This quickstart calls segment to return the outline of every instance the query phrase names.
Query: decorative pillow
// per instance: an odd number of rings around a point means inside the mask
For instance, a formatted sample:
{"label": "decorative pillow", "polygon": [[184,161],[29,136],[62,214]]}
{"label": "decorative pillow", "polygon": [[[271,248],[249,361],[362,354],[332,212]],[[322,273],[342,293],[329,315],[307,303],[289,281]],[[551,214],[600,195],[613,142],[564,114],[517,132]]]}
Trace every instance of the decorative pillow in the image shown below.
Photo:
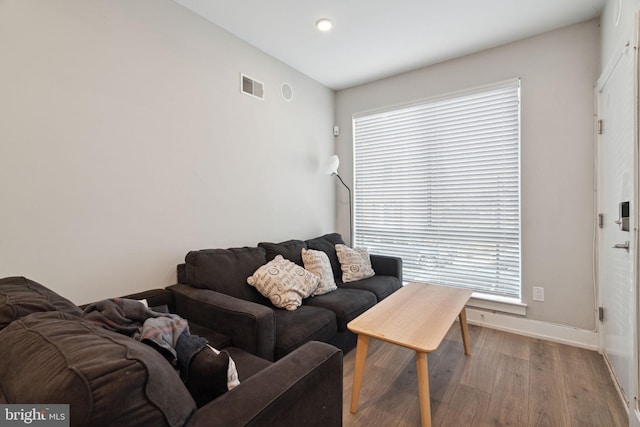
{"label": "decorative pillow", "polygon": [[308,249],[319,250],[325,252],[329,258],[336,283],[341,278],[341,270],[335,247],[336,244],[346,244],[339,233],[331,233],[305,241]]}
{"label": "decorative pillow", "polygon": [[301,254],[305,269],[310,272],[318,276],[320,280],[317,289],[313,292],[313,296],[321,295],[337,289],[330,262],[328,257],[325,252],[313,250],[302,249]]}
{"label": "decorative pillow", "polygon": [[0,329],[5,327],[14,320],[24,317],[35,312],[60,311],[79,316],[82,314],[82,310],[70,301],[51,290],[40,284],[24,277],[8,277],[0,279]]}
{"label": "decorative pillow", "polygon": [[285,258],[303,267],[303,262],[301,256],[301,250],[307,248],[306,242],[299,240],[289,240],[281,243],[261,242],[257,246],[266,250],[266,262],[273,260],[277,255],[281,255]]}
{"label": "decorative pillow", "polygon": [[372,267],[368,251],[363,248],[350,248],[342,244],[336,244],[335,246],[338,258],[341,266],[343,283],[346,283],[363,279],[374,276],[375,273]]}
{"label": "decorative pillow", "polygon": [[183,426],[196,409],[196,404],[176,372],[163,356],[151,347],[128,337],[94,325],[75,316],[60,312],[42,312],[29,315],[13,322],[0,332],[0,377],[2,381],[2,389],[6,399],[3,403],[65,403],[70,405],[72,425],[95,426],[107,425],[146,426]]}
{"label": "decorative pillow", "polygon": [[261,294],[270,299],[273,305],[280,308],[284,308],[290,311],[297,309],[301,304],[303,299],[309,297],[318,287],[319,277],[291,261],[284,259],[281,255],[277,255],[274,259],[256,270],[253,275],[247,278],[247,283],[257,289]]}

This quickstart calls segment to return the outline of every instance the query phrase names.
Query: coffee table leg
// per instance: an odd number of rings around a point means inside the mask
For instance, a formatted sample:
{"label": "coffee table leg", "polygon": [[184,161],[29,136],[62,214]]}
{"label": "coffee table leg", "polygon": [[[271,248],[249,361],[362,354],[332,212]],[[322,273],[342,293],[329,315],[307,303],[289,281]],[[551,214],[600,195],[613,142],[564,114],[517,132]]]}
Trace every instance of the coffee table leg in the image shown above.
{"label": "coffee table leg", "polygon": [[428,372],[427,353],[416,352],[416,358],[419,393],[420,408],[422,425],[424,427],[431,427],[431,419],[430,396]]}
{"label": "coffee table leg", "polygon": [[350,412],[354,414],[357,410],[360,391],[361,390],[362,380],[366,358],[368,347],[369,337],[359,333],[357,342],[356,355],[353,380],[351,403]]}
{"label": "coffee table leg", "polygon": [[466,308],[463,307],[459,315],[459,318],[462,335],[465,353],[466,355],[470,355],[470,351],[469,336],[467,323],[466,312]]}

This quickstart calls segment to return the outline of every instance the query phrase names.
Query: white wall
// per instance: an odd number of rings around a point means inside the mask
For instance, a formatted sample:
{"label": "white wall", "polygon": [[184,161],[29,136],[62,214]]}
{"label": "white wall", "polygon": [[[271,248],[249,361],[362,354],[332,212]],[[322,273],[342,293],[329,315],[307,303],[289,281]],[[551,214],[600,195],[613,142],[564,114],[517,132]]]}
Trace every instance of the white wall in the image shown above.
{"label": "white wall", "polygon": [[[347,183],[352,183],[352,114],[364,111],[407,102],[516,77],[522,78],[522,300],[528,305],[527,318],[589,330],[595,329],[595,301],[592,274],[592,242],[594,213],[593,176],[593,86],[599,74],[599,24],[596,19],[531,38],[376,82],[340,91],[336,95],[336,116],[342,132],[336,145],[342,163],[341,174]],[[348,235],[348,198],[338,193],[338,231]],[[545,302],[532,302],[532,286],[545,287]]]}
{"label": "white wall", "polygon": [[[259,241],[279,241],[291,238],[309,238],[334,230],[334,181],[317,171],[333,150],[334,93],[169,0],[1,0],[0,13],[0,277],[22,274],[46,285],[79,303],[175,283],[175,267],[190,249],[254,245]],[[266,98],[264,103],[241,94],[239,90],[240,71],[266,83]],[[294,90],[294,100],[287,104],[279,94],[281,82],[289,82]]]}

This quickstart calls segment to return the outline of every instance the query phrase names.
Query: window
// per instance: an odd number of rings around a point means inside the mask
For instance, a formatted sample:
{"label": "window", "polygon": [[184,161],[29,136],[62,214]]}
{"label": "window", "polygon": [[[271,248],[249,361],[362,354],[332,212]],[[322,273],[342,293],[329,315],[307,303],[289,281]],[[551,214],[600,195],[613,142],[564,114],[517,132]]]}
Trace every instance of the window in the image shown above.
{"label": "window", "polygon": [[404,279],[467,288],[476,292],[520,300],[520,81],[514,80],[400,107],[354,116],[354,171],[355,245],[367,247],[371,252],[403,257]]}

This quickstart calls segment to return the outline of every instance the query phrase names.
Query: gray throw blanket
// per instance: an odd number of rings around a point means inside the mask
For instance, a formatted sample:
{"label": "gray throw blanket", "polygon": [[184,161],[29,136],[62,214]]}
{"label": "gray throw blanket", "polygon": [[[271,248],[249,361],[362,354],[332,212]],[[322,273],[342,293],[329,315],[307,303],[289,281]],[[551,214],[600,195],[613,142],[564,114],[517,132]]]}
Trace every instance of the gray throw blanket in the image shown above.
{"label": "gray throw blanket", "polygon": [[105,299],[89,305],[84,309],[83,318],[109,330],[124,334],[152,346],[165,356],[171,364],[180,368],[182,379],[187,377],[189,363],[192,357],[206,346],[207,341],[201,337],[190,335],[187,321],[176,314],[154,312],[137,300],[122,298]]}

